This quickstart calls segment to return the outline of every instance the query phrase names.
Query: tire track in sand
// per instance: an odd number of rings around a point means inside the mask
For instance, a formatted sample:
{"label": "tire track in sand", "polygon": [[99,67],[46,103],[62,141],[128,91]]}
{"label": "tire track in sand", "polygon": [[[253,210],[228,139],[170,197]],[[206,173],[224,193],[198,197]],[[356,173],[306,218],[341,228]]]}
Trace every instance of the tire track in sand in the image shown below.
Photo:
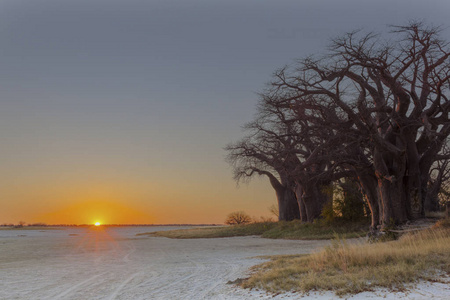
{"label": "tire track in sand", "polygon": [[91,277],[71,287],[67,289],[63,292],[54,296],[52,296],[46,299],[60,299],[68,295],[74,291],[99,277],[107,273],[101,273],[103,274],[98,274]]}
{"label": "tire track in sand", "polygon": [[[200,280],[193,285],[193,288],[187,296],[186,294],[186,299],[211,299],[212,295],[208,295],[218,288],[218,286],[227,284],[226,278],[235,275],[240,268],[238,263],[233,263],[228,260],[217,258],[213,260],[219,263],[217,264],[212,264],[213,268],[208,268],[208,273],[207,280],[204,279]],[[214,281],[210,280],[214,279]],[[216,295],[213,296],[216,297]]]}
{"label": "tire track in sand", "polygon": [[130,262],[130,255],[134,253],[136,251],[136,247],[133,245],[129,245],[131,246],[127,246],[129,250],[127,254],[122,258],[123,262],[127,262],[126,263]]}
{"label": "tire track in sand", "polygon": [[177,287],[179,284],[188,280],[191,278],[195,278],[200,274],[201,274],[205,271],[206,267],[204,263],[199,263],[196,261],[189,259],[189,262],[195,266],[195,270],[194,271],[190,270],[184,273],[186,274],[182,276],[182,277],[172,281],[169,283],[163,284],[158,287],[151,290],[150,291],[152,297],[157,297],[160,292],[167,289],[172,287],[176,287],[175,289],[169,292],[168,291],[168,296],[172,293],[180,289]]}
{"label": "tire track in sand", "polygon": [[121,290],[131,281],[137,276],[140,275],[140,272],[138,272],[131,275],[116,288],[113,292],[108,298],[108,300],[114,300],[118,295]]}

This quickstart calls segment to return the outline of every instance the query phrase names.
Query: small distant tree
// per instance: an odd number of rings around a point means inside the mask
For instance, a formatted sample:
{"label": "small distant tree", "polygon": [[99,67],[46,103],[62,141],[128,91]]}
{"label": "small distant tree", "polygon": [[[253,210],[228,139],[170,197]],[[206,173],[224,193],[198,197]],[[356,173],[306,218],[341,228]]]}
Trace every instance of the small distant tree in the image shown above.
{"label": "small distant tree", "polygon": [[246,224],[251,222],[252,220],[250,216],[244,212],[242,211],[235,211],[237,212],[233,212],[228,215],[225,221],[225,224],[230,225]]}

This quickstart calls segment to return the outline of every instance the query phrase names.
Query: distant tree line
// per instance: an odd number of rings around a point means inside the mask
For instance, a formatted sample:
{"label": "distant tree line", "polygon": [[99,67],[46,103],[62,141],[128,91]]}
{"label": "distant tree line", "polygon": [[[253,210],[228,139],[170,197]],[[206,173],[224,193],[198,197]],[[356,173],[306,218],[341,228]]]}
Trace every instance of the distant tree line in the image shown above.
{"label": "distant tree line", "polygon": [[227,158],[234,168],[234,177],[238,182],[248,180],[256,175],[266,176],[274,189],[278,200],[279,220],[290,220],[299,219],[309,223],[321,217],[333,197],[333,193],[338,185],[344,194],[359,192],[363,201],[356,201],[352,206],[362,207],[358,214],[371,214],[371,229],[397,224],[424,217],[425,210],[435,211],[439,209],[439,200],[449,196],[446,188],[450,174],[448,138],[450,131],[450,53],[449,44],[440,38],[440,29],[419,23],[411,23],[406,26],[392,26],[389,35],[389,41],[373,33],[366,34],[356,31],[334,39],[326,54],[318,58],[311,56],[298,61],[275,72],[272,80],[259,96],[256,118],[244,127],[248,135],[239,141],[226,146]]}

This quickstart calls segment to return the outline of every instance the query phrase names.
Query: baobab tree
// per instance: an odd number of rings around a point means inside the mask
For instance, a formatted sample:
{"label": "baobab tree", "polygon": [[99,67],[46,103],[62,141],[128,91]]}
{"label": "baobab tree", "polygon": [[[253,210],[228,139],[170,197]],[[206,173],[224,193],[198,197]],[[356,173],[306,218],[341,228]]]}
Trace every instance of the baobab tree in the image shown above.
{"label": "baobab tree", "polygon": [[261,95],[258,109],[259,113],[255,121],[247,124],[246,129],[250,131],[250,135],[237,143],[230,145],[225,149],[229,151],[228,160],[234,167],[236,180],[248,179],[255,175],[263,175],[267,176],[276,192],[280,212],[279,219],[284,220],[299,218],[303,221],[311,222],[320,217],[324,204],[331,200],[329,189],[325,189],[330,185],[333,172],[330,168],[331,158],[327,151],[320,151],[320,144],[324,139],[319,137],[311,123],[306,118],[302,119],[288,107],[284,106],[280,100],[286,98],[284,94],[268,89]]}
{"label": "baobab tree", "polygon": [[228,162],[234,166],[234,177],[237,182],[249,179],[256,175],[266,176],[269,180],[276,193],[279,215],[279,220],[290,221],[288,220],[300,219],[300,212],[296,196],[294,191],[295,187],[295,183],[287,171],[291,164],[290,156],[286,154],[285,147],[292,143],[288,134],[284,134],[270,120],[274,115],[261,114],[259,118],[245,126],[246,130],[252,133],[240,141],[229,145],[225,148],[229,153],[227,157]]}
{"label": "baobab tree", "polygon": [[[367,195],[378,197],[378,201],[372,201],[372,207],[378,202],[381,223],[385,225],[393,223],[397,224],[424,216],[424,205],[431,166],[439,157],[439,153],[450,131],[449,112],[450,108],[449,93],[450,68],[448,44],[439,39],[439,29],[429,28],[419,23],[413,23],[407,26],[392,27],[395,43],[384,42],[373,34],[362,35],[358,32],[350,33],[341,38],[335,39],[329,53],[320,59],[308,58],[301,61],[293,68],[284,68],[276,73],[272,86],[290,96],[282,100],[294,110],[303,103],[319,97],[322,102],[334,104],[339,111],[335,115],[329,114],[327,118],[328,123],[347,124],[347,128],[337,127],[336,131],[342,135],[342,140],[360,147],[360,154],[364,155],[368,165],[363,171],[372,170],[369,183],[360,181]],[[360,167],[357,161],[353,166]],[[375,177],[376,185],[372,184]]]}
{"label": "baobab tree", "polygon": [[412,23],[406,26],[390,27],[394,42],[387,41],[372,33],[353,32],[334,40],[328,54],[319,58],[309,57],[300,61],[292,67],[286,67],[276,72],[270,86],[262,95],[260,103],[260,117],[248,127],[252,134],[240,142],[229,146],[229,160],[235,167],[235,179],[250,177],[255,174],[267,175],[275,189],[287,193],[277,193],[280,202],[290,190],[294,189],[299,206],[306,208],[307,221],[316,218],[322,206],[322,195],[318,194],[319,188],[343,176],[353,176],[357,178],[369,205],[372,216],[372,229],[376,230],[378,224],[385,225],[398,224],[424,216],[425,204],[439,188],[439,176],[433,181],[434,185],[429,191],[430,174],[436,173],[434,166],[445,166],[450,155],[442,150],[450,133],[450,51],[447,43],[439,38],[439,29],[418,23]]}

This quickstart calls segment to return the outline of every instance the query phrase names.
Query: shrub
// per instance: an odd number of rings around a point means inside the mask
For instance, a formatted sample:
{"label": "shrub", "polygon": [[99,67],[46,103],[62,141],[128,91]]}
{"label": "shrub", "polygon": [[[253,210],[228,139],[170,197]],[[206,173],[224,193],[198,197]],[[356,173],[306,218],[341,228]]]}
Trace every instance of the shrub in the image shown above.
{"label": "shrub", "polygon": [[225,224],[229,225],[233,225],[246,224],[251,222],[252,220],[250,216],[244,212],[242,211],[235,211],[237,212],[233,212],[228,215],[225,221]]}

